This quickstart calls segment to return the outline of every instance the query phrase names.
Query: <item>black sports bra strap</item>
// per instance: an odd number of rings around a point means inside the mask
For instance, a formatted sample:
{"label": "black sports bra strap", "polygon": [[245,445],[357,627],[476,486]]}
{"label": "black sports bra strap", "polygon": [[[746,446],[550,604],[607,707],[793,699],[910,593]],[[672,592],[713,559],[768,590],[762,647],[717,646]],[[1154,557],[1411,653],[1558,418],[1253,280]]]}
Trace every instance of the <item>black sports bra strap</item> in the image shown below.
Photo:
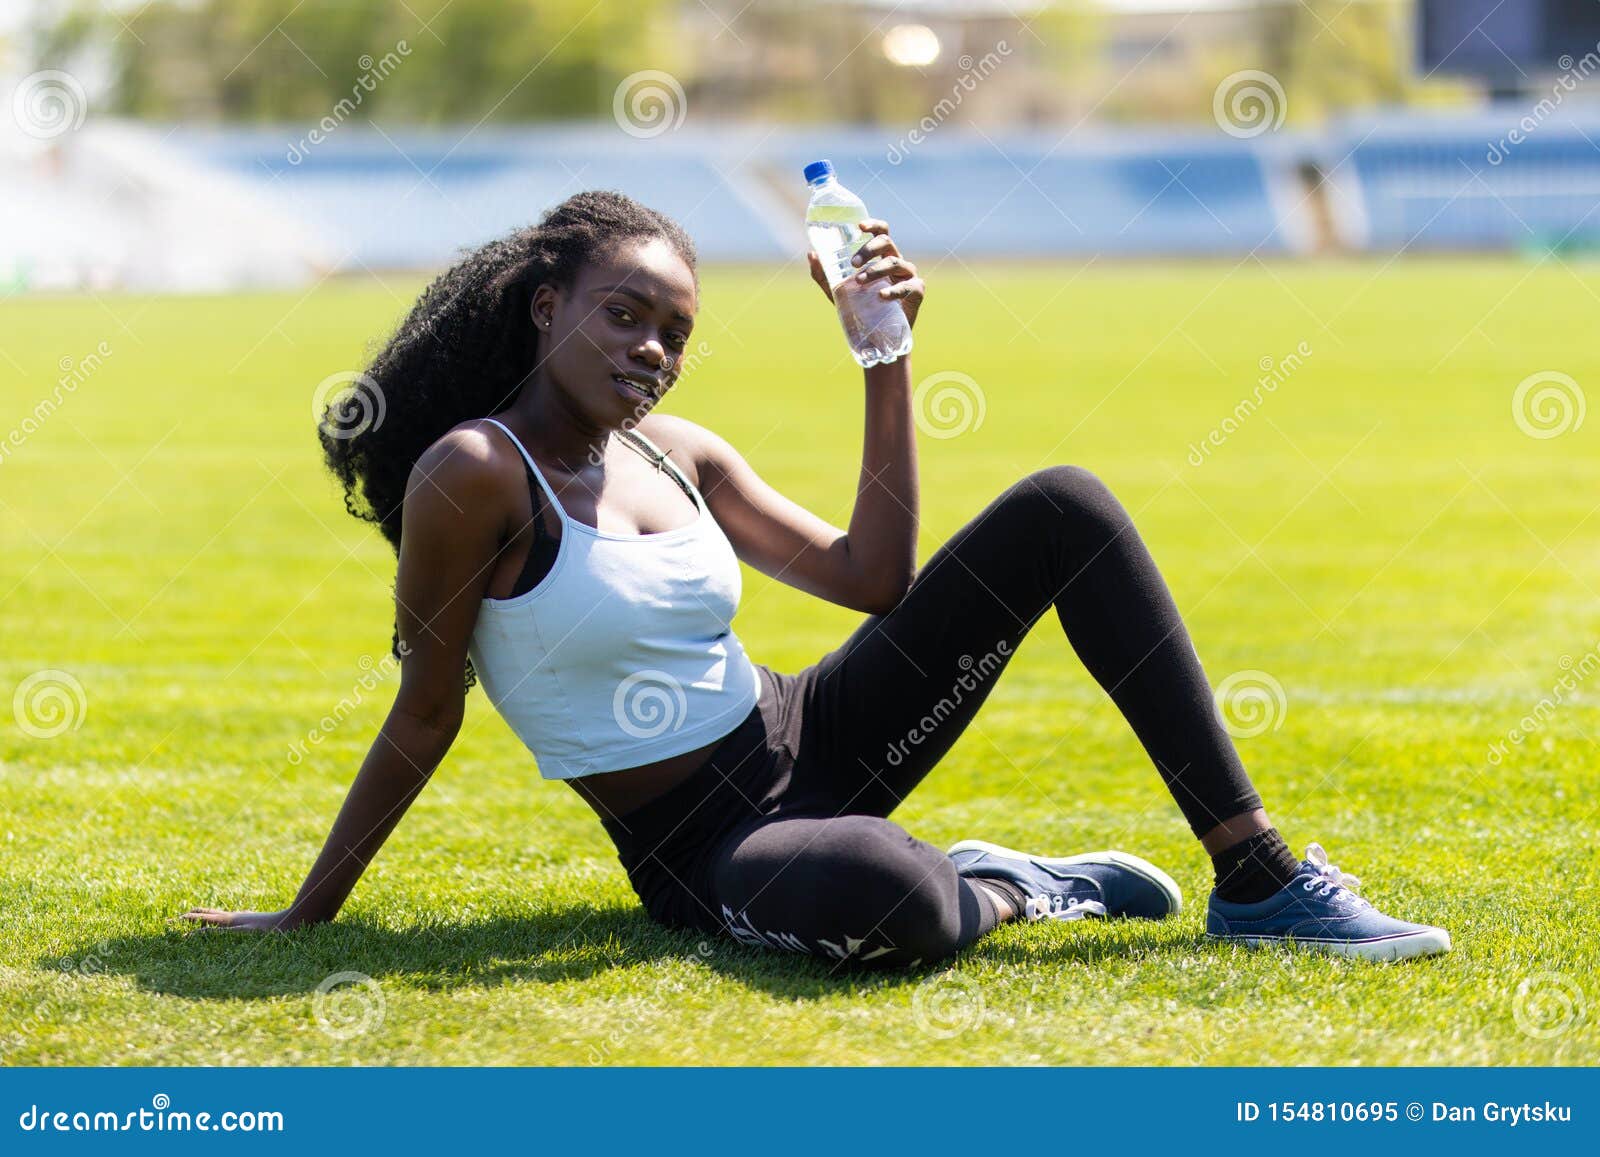
{"label": "black sports bra strap", "polygon": [[624,439],[640,452],[660,470],[664,469],[695,506],[697,510],[701,508],[701,501],[693,486],[670,459],[667,452],[658,450],[653,443],[636,431],[624,428],[619,431]]}
{"label": "black sports bra strap", "polygon": [[526,475],[529,485],[531,509],[536,543],[551,535],[545,523],[544,508],[546,500],[538,480],[531,468],[524,463]]}

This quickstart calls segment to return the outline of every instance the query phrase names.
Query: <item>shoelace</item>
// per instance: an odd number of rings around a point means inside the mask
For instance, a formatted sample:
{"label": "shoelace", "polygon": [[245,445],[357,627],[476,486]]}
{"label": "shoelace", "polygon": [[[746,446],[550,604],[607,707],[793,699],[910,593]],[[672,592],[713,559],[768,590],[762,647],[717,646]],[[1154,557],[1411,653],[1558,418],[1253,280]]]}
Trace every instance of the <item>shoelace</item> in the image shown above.
{"label": "shoelace", "polygon": [[1065,920],[1077,920],[1092,916],[1104,917],[1108,914],[1105,906],[1101,901],[1078,899],[1065,900],[1059,895],[1039,895],[1028,897],[1025,902],[1024,915],[1031,921],[1044,919]]}
{"label": "shoelace", "polygon": [[1358,877],[1343,872],[1329,861],[1327,853],[1320,844],[1312,843],[1307,846],[1306,860],[1317,870],[1317,876],[1305,878],[1301,888],[1320,897],[1325,897],[1340,889],[1347,891],[1364,905],[1368,903],[1359,893],[1360,881]]}

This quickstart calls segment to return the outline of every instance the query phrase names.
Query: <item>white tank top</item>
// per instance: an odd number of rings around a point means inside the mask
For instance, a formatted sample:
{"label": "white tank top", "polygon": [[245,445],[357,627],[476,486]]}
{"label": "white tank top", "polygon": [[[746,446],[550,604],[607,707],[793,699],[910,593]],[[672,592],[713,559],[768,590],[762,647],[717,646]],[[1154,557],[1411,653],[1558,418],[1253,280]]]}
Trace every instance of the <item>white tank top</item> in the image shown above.
{"label": "white tank top", "polygon": [[654,534],[622,536],[569,519],[536,462],[506,425],[490,418],[518,446],[561,522],[556,561],[535,588],[509,599],[483,599],[468,651],[488,698],[534,756],[544,779],[570,779],[642,765],[689,751],[727,735],[747,716],[759,694],[759,675],[730,626],[742,593],[738,558],[695,487],[643,436],[633,432],[681,482],[698,509],[697,519],[684,527]]}

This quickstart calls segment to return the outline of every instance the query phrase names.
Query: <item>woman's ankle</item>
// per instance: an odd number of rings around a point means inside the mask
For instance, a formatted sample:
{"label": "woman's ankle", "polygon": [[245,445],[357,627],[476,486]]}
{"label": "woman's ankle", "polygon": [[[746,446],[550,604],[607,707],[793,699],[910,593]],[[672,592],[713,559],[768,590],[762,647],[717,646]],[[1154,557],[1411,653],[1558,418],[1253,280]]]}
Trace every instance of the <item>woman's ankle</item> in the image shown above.
{"label": "woman's ankle", "polygon": [[1200,837],[1204,850],[1213,857],[1259,834],[1273,829],[1273,825],[1264,808],[1256,808],[1250,811],[1239,814],[1221,822]]}

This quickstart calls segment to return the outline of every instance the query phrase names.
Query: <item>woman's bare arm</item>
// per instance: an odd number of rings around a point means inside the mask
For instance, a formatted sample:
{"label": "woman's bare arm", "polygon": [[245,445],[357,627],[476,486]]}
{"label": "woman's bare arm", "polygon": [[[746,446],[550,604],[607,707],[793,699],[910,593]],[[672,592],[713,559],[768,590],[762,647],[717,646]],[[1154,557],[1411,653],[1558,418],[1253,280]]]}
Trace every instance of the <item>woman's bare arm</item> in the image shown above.
{"label": "woman's bare arm", "polygon": [[[842,530],[790,500],[763,480],[736,449],[717,435],[683,419],[652,415],[645,431],[668,448],[681,447],[697,474],[708,505],[741,559],[766,574],[829,601],[868,613],[884,613],[898,603],[914,578],[919,510],[918,479],[909,356],[869,368],[864,371],[865,413],[861,468],[848,530]],[[873,235],[860,252],[858,275],[888,298],[899,300],[913,324],[926,289],[914,266],[900,255],[882,220],[868,220],[860,228]],[[813,279],[832,301],[826,276],[815,254],[808,255]]]}
{"label": "woman's bare arm", "polygon": [[260,930],[282,930],[333,919],[363,873],[451,747],[464,716],[463,673],[468,644],[504,533],[504,463],[496,465],[488,438],[473,428],[454,429],[426,452],[411,473],[405,501],[397,589],[401,684],[394,702],[351,787],[321,851],[291,906],[277,912],[237,912],[206,908],[190,910],[184,917],[204,924]]}
{"label": "woman's bare arm", "polygon": [[917,468],[907,359],[868,369],[865,425],[856,499],[847,531],[839,528],[772,488],[734,447],[716,433],[682,419],[654,416],[640,427],[665,448],[681,450],[693,465],[708,506],[743,561],[765,574],[831,602],[868,613],[883,613],[899,602],[914,576],[918,518]]}

